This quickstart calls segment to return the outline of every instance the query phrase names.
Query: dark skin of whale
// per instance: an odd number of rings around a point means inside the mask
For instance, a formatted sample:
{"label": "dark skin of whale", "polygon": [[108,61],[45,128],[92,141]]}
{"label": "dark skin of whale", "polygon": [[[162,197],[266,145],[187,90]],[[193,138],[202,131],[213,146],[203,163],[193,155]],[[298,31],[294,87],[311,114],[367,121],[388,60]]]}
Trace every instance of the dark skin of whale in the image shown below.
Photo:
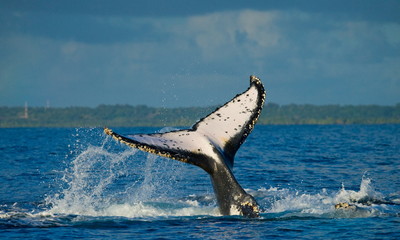
{"label": "dark skin of whale", "polygon": [[216,197],[219,209],[222,215],[241,215],[252,218],[259,217],[259,206],[254,198],[243,189],[236,179],[232,171],[235,155],[240,146],[251,132],[261,112],[265,99],[265,91],[260,79],[254,76],[250,76],[250,87],[244,92],[238,95],[228,102],[204,118],[200,120],[190,129],[178,130],[160,134],[139,134],[123,136],[105,127],[104,132],[119,141],[130,146],[147,152],[198,166],[208,173],[210,177]]}
{"label": "dark skin of whale", "polygon": [[232,208],[236,208],[239,214],[244,216],[253,218],[255,217],[259,217],[259,206],[255,199],[249,194],[245,192],[245,191],[237,181],[229,168],[225,166],[216,166],[212,174],[210,174],[211,180],[213,187],[217,200],[220,212],[223,215],[232,215]]}

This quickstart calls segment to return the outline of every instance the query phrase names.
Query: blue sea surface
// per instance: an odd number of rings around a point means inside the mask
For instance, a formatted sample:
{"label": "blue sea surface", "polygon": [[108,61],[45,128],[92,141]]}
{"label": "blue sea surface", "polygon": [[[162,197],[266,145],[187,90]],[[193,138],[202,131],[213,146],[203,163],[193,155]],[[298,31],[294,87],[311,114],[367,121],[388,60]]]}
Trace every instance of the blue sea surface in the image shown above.
{"label": "blue sea surface", "polygon": [[[290,126],[257,126],[236,154],[234,169],[235,176],[244,188],[255,197],[263,211],[260,218],[251,219],[240,216],[220,216],[209,177],[202,169],[191,165],[141,152],[116,142],[97,128],[28,128],[0,129],[0,239],[69,239],[74,238],[97,239],[303,239],[400,239],[400,125],[308,125]],[[114,130],[122,134],[159,132],[160,128],[120,128]],[[345,209],[334,209],[337,203],[349,203],[352,207]]]}

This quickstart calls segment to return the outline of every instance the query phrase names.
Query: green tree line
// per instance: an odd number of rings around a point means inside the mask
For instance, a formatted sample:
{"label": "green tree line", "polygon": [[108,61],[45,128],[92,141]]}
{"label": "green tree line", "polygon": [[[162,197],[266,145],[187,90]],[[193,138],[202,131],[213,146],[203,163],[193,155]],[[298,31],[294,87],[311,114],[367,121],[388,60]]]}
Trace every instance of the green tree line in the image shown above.
{"label": "green tree line", "polygon": [[[0,127],[100,127],[104,126],[121,127],[148,126],[190,126],[198,120],[213,111],[216,107],[196,107],[164,108],[150,107],[143,105],[134,106],[128,105],[101,105],[95,108],[85,107],[77,107],[55,108],[32,107],[28,108],[28,115],[26,116],[24,111],[24,107],[0,107]],[[259,124],[400,124],[400,104],[392,106],[366,105],[360,105],[356,106],[352,105],[299,105],[295,104],[285,105],[280,105],[269,102],[264,108],[259,120]]]}

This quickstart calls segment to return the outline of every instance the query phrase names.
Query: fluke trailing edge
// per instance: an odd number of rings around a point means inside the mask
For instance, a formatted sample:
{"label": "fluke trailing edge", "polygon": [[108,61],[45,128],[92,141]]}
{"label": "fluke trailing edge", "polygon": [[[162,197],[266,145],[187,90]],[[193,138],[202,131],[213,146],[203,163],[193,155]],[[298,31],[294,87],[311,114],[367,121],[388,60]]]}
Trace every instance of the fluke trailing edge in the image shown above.
{"label": "fluke trailing edge", "polygon": [[117,140],[130,146],[151,153],[198,166],[203,169],[210,175],[220,211],[221,215],[242,215],[250,217],[259,217],[259,207],[255,199],[242,188],[235,178],[232,171],[235,155],[240,146],[251,132],[261,112],[265,99],[265,91],[262,83],[259,78],[250,75],[250,87],[244,92],[236,96],[231,100],[210,114],[199,121],[190,129],[181,130],[158,134],[139,134],[123,136],[118,134],[107,128],[103,131]]}

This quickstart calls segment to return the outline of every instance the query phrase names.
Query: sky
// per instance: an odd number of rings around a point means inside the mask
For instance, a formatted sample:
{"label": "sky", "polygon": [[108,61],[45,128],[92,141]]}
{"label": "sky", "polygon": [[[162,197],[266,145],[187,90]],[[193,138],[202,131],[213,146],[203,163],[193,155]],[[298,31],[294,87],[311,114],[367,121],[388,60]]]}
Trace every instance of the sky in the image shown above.
{"label": "sky", "polygon": [[392,0],[290,0],[283,1],[261,0],[257,1],[187,0],[155,0],[141,1],[119,0],[71,0],[67,1],[23,0],[0,0],[0,106],[22,106],[27,102],[29,106],[47,106],[55,107],[84,106],[95,107],[102,104],[124,104],[169,107],[211,106],[224,103],[248,88],[250,75],[255,75],[262,79],[267,91],[267,102],[286,104],[394,105],[400,102],[400,1]]}

